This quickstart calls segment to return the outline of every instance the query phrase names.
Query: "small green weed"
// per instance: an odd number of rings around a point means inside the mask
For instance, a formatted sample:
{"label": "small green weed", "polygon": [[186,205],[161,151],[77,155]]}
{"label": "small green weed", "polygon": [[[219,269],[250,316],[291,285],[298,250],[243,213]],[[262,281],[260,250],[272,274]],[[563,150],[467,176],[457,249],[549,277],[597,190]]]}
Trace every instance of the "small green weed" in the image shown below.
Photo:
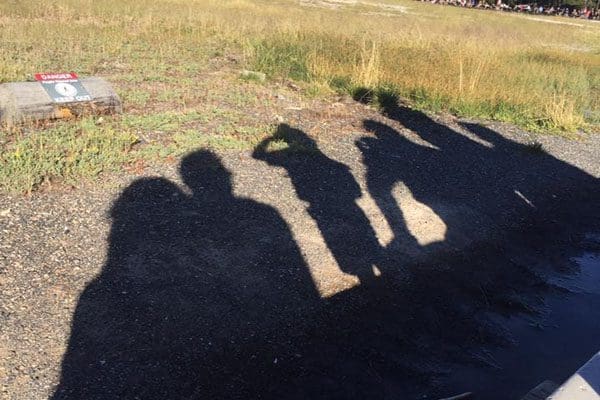
{"label": "small green weed", "polygon": [[308,49],[298,43],[292,38],[288,38],[282,37],[261,40],[253,43],[252,48],[254,55],[252,65],[254,70],[263,72],[269,77],[280,77],[301,81],[309,81],[312,76],[307,65],[307,61]]}
{"label": "small green weed", "polygon": [[539,142],[534,140],[526,144],[525,147],[528,152],[540,154],[545,153],[545,149],[543,148],[543,144]]}
{"label": "small green weed", "polygon": [[364,104],[369,104],[377,108],[384,113],[388,113],[398,106],[398,103],[400,98],[399,91],[392,85],[384,85],[373,88],[362,87],[360,86],[350,88],[350,93],[353,99]]}
{"label": "small green weed", "polygon": [[243,71],[242,71],[240,75],[240,79],[245,81],[264,82],[266,79],[266,74],[261,72],[245,70]]}
{"label": "small green weed", "polygon": [[122,98],[123,103],[134,106],[143,107],[147,104],[151,97],[151,95],[149,92],[141,90],[128,90],[120,94],[121,100]]}

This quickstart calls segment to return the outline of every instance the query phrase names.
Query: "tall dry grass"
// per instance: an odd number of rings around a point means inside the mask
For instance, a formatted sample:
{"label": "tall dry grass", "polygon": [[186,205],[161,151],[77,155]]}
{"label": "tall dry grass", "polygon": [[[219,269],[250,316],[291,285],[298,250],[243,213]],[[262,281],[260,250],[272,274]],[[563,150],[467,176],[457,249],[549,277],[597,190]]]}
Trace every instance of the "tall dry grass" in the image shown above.
{"label": "tall dry grass", "polygon": [[477,116],[515,122],[536,129],[574,130],[597,122],[600,99],[600,25],[592,22],[548,18],[541,22],[517,15],[444,7],[409,1],[374,0],[347,2],[322,1],[206,0],[52,0],[41,5],[35,0],[8,0],[0,3],[0,81],[25,80],[35,72],[47,70],[74,70],[82,73],[106,75],[115,80],[139,81],[161,79],[174,69],[191,77],[213,55],[242,54],[246,67],[263,71],[273,78],[288,78],[336,87],[336,83],[343,82],[345,87],[391,87],[418,107],[448,110],[465,116]]}

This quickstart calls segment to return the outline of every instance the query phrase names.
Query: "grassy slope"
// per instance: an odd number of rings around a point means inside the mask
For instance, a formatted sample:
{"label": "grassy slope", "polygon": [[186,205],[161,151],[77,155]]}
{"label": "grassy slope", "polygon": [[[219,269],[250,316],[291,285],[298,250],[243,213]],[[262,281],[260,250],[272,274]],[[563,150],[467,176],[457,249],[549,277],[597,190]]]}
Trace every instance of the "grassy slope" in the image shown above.
{"label": "grassy slope", "polygon": [[[265,100],[257,99],[254,86],[229,80],[230,84],[213,90],[206,76],[222,67],[216,60],[235,58],[237,67],[264,71],[272,80],[291,79],[302,82],[306,93],[320,95],[336,90],[355,92],[357,88],[380,89],[409,98],[416,107],[432,110],[447,110],[457,114],[510,121],[534,129],[570,131],[597,123],[600,100],[600,24],[562,18],[537,21],[518,15],[434,6],[418,2],[373,0],[361,2],[228,0],[129,0],[125,1],[55,0],[42,7],[34,0],[0,2],[0,81],[29,80],[34,72],[75,70],[82,75],[101,75],[113,82],[125,102],[126,116],[99,125],[87,120],[50,127],[44,137],[27,136],[27,129],[2,135],[0,185],[9,190],[30,190],[45,179],[55,177],[72,179],[93,175],[132,159],[131,144],[156,131],[170,136],[169,148],[151,142],[135,151],[133,158],[162,158],[178,154],[187,147],[206,144],[238,148],[255,143],[269,128],[261,121],[250,121],[237,114],[236,104],[264,106]],[[198,133],[197,125],[215,128]]]}

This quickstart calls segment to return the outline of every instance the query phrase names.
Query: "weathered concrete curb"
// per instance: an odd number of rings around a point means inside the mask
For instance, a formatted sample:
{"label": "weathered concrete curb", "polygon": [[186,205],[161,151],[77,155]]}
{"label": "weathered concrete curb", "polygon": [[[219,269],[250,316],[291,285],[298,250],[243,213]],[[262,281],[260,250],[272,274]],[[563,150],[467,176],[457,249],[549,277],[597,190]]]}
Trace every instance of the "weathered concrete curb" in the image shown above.
{"label": "weathered concrete curb", "polygon": [[39,82],[21,82],[5,83],[0,85],[0,125],[12,125],[32,121],[63,118],[67,118],[74,115],[91,114],[99,114],[122,113],[122,107],[121,100],[106,80],[97,77],[81,78],[81,83],[92,97],[92,101],[62,104],[55,104]]}
{"label": "weathered concrete curb", "polygon": [[550,396],[549,395],[548,400],[600,400],[600,351]]}

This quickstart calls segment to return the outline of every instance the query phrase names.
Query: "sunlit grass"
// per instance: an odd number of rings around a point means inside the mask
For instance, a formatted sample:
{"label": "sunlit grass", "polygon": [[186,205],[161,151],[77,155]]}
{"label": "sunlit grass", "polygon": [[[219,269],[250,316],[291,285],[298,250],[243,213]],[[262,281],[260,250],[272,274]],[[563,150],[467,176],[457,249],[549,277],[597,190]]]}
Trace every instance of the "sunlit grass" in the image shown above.
{"label": "sunlit grass", "polygon": [[116,130],[109,126],[105,127],[97,127],[93,119],[85,119],[71,125],[61,125],[44,131],[43,134],[21,137],[4,146],[0,155],[0,188],[9,192],[29,192],[41,184],[57,179],[69,183],[75,182],[82,177],[91,178],[103,172],[113,171],[128,160],[128,153],[132,145],[137,141],[137,137],[129,131]]}
{"label": "sunlit grass", "polygon": [[[179,154],[187,147],[200,145],[242,148],[250,146],[262,136],[254,124],[242,129],[224,121],[226,114],[213,132],[198,131],[195,126],[211,121],[211,110],[205,109],[207,82],[201,82],[200,73],[214,71],[212,60],[234,58],[236,86],[248,84],[238,77],[243,70],[256,71],[255,76],[265,74],[268,80],[296,80],[309,97],[343,91],[386,109],[386,102],[409,101],[413,107],[433,111],[449,111],[458,115],[509,121],[537,131],[571,131],[598,128],[600,104],[600,24],[582,20],[542,17],[542,22],[520,15],[445,7],[407,0],[376,0],[348,2],[301,0],[104,0],[53,0],[42,5],[34,0],[8,0],[0,2],[0,82],[30,80],[35,72],[75,71],[82,75],[100,75],[112,82],[124,101],[126,114],[107,125],[87,125],[85,120],[45,132],[43,137],[8,135],[1,145],[2,166],[0,183],[5,189],[30,190],[49,177],[74,179],[114,168],[131,159],[131,137],[147,131],[163,131],[172,137],[161,151],[162,143],[150,143],[135,151],[141,157],[159,158],[163,154]],[[253,107],[243,88],[226,101]],[[96,149],[96,155],[87,154],[85,148]]]}
{"label": "sunlit grass", "polygon": [[1,81],[22,80],[42,70],[75,70],[84,73],[120,77],[126,74],[146,81],[165,80],[173,70],[185,74],[186,65],[199,65],[213,54],[244,53],[246,65],[271,77],[324,82],[347,77],[354,86],[375,87],[383,84],[397,86],[399,94],[426,108],[442,108],[459,114],[507,120],[531,127],[572,130],[585,126],[585,114],[597,110],[600,100],[600,27],[592,22],[558,19],[541,22],[510,14],[432,6],[418,2],[380,0],[350,4],[321,2],[240,0],[223,2],[214,0],[106,1],[54,0],[51,6],[40,7],[35,0],[3,2],[0,6],[0,29],[2,33],[0,75]]}

